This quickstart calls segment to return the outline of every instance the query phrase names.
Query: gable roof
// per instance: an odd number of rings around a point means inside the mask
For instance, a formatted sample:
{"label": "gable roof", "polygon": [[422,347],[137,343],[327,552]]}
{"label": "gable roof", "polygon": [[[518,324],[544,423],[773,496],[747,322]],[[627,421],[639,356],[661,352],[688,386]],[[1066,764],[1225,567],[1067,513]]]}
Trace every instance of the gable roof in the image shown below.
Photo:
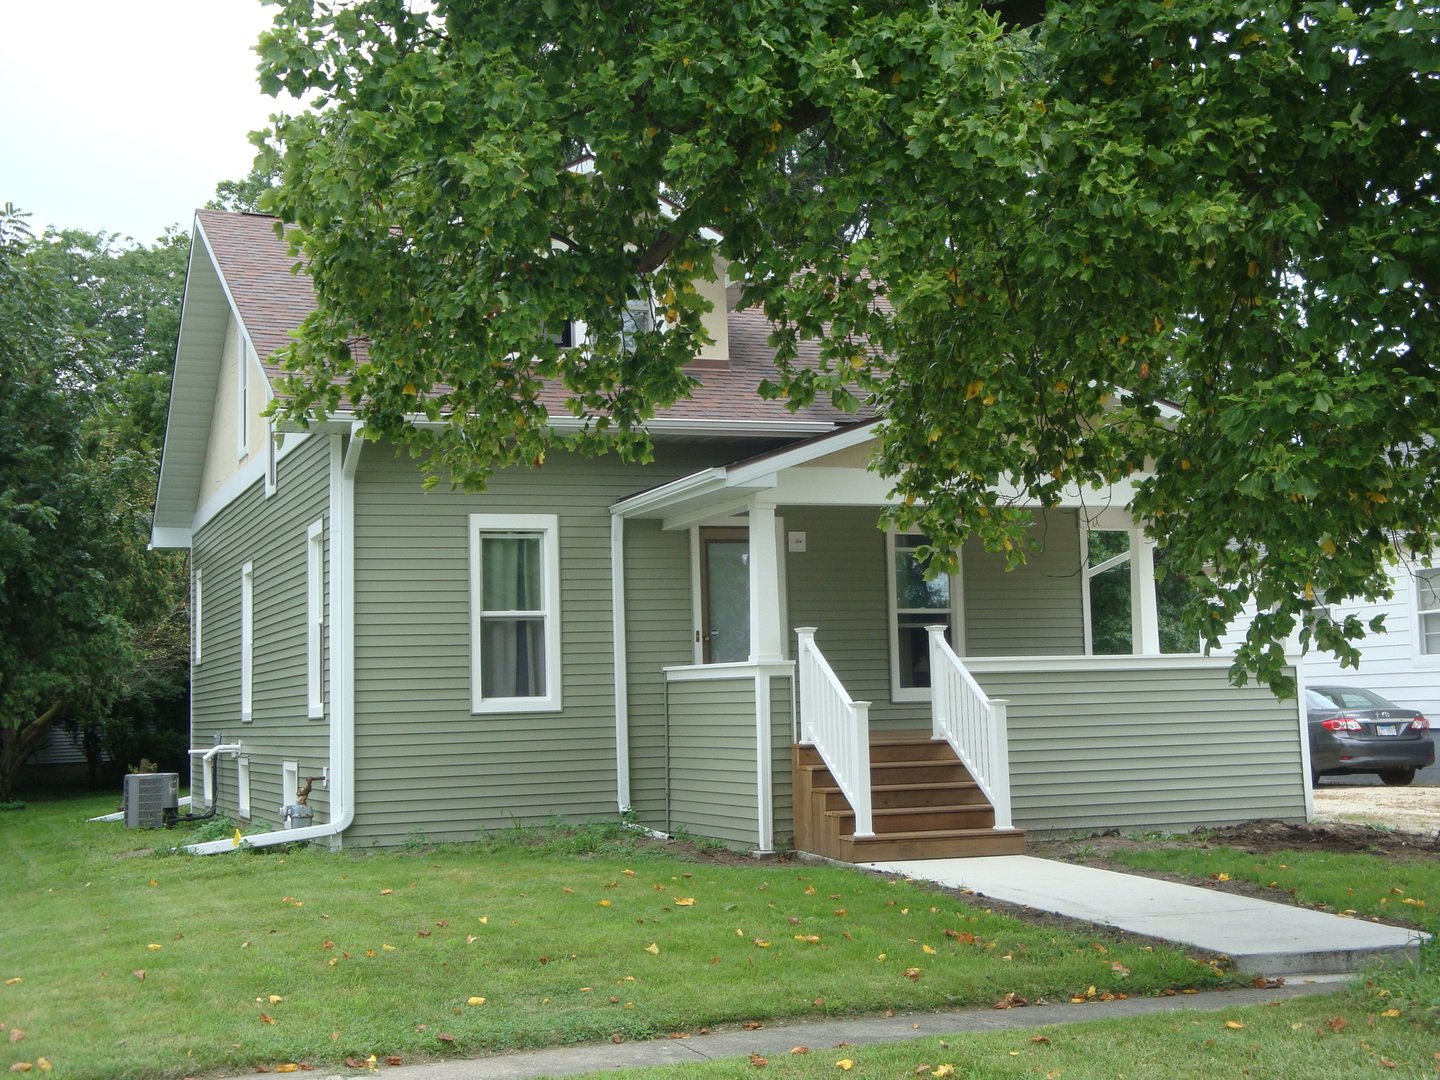
{"label": "gable roof", "polygon": [[[294,262],[283,239],[275,234],[276,217],[203,210],[197,212],[197,233],[202,234],[233,301],[239,319],[268,377],[273,381],[282,373],[273,355],[290,341],[290,333],[317,306],[311,282],[305,272],[292,273]],[[857,419],[822,400],[793,412],[781,401],[760,399],[755,391],[760,381],[775,372],[768,337],[773,327],[759,310],[728,312],[729,364],[724,367],[698,365],[690,371],[701,383],[690,397],[656,412],[660,420],[761,421],[795,424],[796,434],[810,434]],[[557,417],[563,417],[564,387],[550,384],[540,397]],[[818,342],[801,341],[797,364],[818,364]],[[363,344],[356,353],[363,356]]]}

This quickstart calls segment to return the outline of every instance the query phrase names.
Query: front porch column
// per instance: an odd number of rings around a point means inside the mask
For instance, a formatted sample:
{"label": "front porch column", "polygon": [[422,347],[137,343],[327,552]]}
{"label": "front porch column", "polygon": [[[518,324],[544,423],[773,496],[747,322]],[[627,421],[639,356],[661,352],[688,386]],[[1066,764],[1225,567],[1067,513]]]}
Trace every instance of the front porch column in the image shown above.
{"label": "front porch column", "polygon": [[781,550],[774,504],[757,498],[751,501],[749,508],[750,663],[784,660],[784,645],[780,588],[780,568]]}
{"label": "front porch column", "polygon": [[1142,530],[1132,529],[1130,533],[1131,608],[1132,652],[1136,655],[1157,655],[1161,653],[1158,618],[1157,589],[1154,562],[1155,543],[1145,537]]}

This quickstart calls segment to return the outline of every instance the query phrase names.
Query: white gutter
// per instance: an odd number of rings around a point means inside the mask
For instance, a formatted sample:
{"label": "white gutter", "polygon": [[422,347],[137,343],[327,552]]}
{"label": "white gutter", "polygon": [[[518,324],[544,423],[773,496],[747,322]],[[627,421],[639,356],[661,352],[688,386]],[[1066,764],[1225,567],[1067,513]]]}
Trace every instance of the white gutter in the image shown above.
{"label": "white gutter", "polygon": [[[246,836],[242,842],[250,848],[327,838],[338,844],[339,837],[353,822],[355,810],[354,787],[354,497],[355,477],[363,444],[359,422],[350,428],[349,442],[342,455],[342,435],[331,435],[330,476],[330,581],[329,596],[330,706],[329,745],[330,822],[323,824]],[[193,854],[213,854],[236,850],[237,844],[231,839],[189,845],[183,850]]]}
{"label": "white gutter", "polygon": [[610,547],[612,604],[612,631],[613,647],[617,793],[619,811],[623,814],[631,809],[629,754],[627,662],[624,589],[624,517],[612,514]]}

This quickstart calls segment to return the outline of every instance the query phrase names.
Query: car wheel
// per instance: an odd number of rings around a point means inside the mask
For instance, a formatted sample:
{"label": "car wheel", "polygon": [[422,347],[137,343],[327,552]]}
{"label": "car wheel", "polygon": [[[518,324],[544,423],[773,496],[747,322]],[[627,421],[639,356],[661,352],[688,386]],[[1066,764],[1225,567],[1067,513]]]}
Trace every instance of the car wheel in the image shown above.
{"label": "car wheel", "polygon": [[1396,769],[1380,770],[1377,775],[1383,784],[1390,786],[1403,786],[1411,784],[1415,777],[1416,772],[1415,768],[1400,768]]}

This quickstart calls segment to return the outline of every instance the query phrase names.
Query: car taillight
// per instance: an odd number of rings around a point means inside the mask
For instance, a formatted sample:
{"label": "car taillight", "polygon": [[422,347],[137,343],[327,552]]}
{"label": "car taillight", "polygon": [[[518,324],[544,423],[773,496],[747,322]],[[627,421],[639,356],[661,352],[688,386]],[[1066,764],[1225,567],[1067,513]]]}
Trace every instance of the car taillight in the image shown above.
{"label": "car taillight", "polygon": [[1321,727],[1329,730],[1360,731],[1362,728],[1361,722],[1355,719],[1341,717],[1322,721]]}
{"label": "car taillight", "polygon": [[1410,725],[1410,729],[1418,731],[1424,731],[1430,729],[1430,722],[1425,717],[1416,717]]}

